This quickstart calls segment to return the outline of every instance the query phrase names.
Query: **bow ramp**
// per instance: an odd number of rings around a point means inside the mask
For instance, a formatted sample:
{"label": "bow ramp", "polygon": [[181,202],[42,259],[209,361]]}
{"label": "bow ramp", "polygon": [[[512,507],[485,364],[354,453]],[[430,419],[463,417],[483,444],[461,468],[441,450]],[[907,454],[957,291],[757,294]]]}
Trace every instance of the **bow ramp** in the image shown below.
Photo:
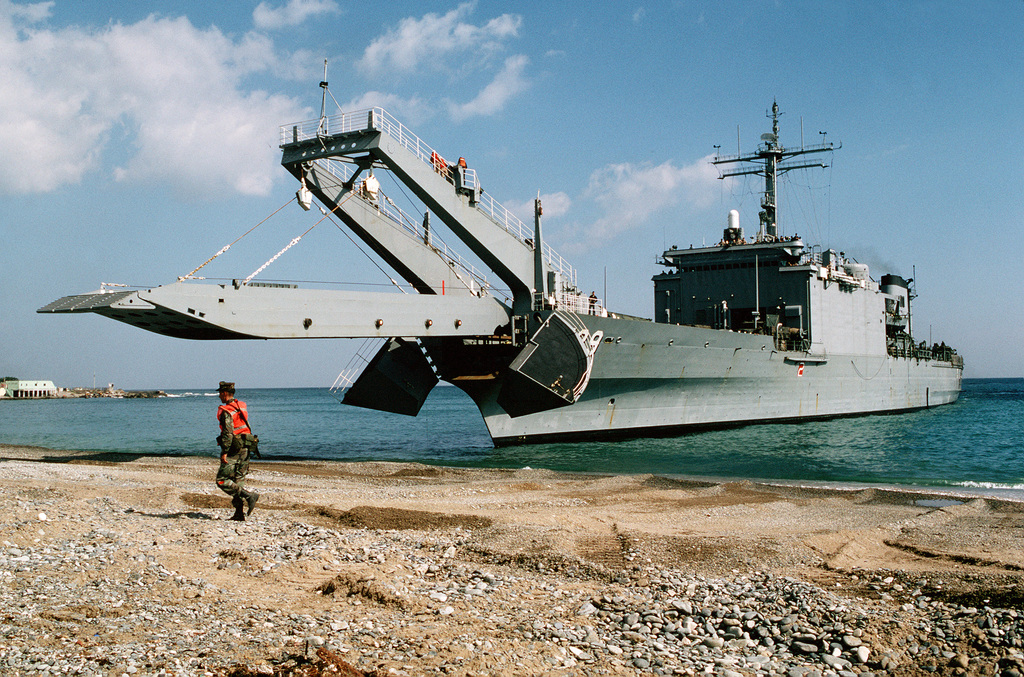
{"label": "bow ramp", "polygon": [[77,313],[92,312],[167,336],[206,340],[308,338],[388,338],[394,336],[432,337],[493,335],[497,328],[508,323],[507,310],[495,299],[466,292],[458,295],[415,295],[334,290],[301,289],[294,285],[260,283],[198,284],[180,281],[169,285],[135,291],[100,291],[62,298],[37,310],[41,313]]}
{"label": "bow ramp", "polygon": [[[475,171],[461,163],[450,163],[381,108],[376,108],[281,127],[282,164],[300,180],[315,185],[324,183],[322,160],[337,159],[352,163],[358,168],[346,185],[351,190],[361,173],[376,168],[390,171],[405,185],[491,270],[511,289],[515,314],[527,314],[532,308],[538,280],[560,279],[565,285],[575,286],[574,269],[552,250],[543,245],[539,272],[534,249],[534,233],[517,217],[481,190]],[[556,292],[561,284],[552,284],[550,291]],[[328,197],[326,205],[339,204]]]}
{"label": "bow ramp", "polygon": [[[345,394],[347,404],[415,415],[439,377],[461,386],[480,403],[495,400],[514,417],[574,404],[586,388],[601,332],[591,333],[579,317],[588,302],[576,290],[575,271],[541,240],[539,200],[533,230],[482,191],[474,171],[461,162],[451,165],[380,108],[282,128],[282,165],[300,181],[299,202],[308,209],[312,194],[416,290],[415,294],[299,289],[297,285],[251,281],[263,268],[244,279],[222,284],[199,283],[192,272],[171,285],[130,291],[103,289],[92,293],[62,298],[38,310],[42,313],[96,313],[167,336],[203,340],[293,338],[381,338],[386,340]],[[445,245],[430,224],[431,213],[512,290],[511,307],[493,297],[484,276]],[[421,222],[406,215],[381,191],[372,171],[391,171],[428,209]]]}

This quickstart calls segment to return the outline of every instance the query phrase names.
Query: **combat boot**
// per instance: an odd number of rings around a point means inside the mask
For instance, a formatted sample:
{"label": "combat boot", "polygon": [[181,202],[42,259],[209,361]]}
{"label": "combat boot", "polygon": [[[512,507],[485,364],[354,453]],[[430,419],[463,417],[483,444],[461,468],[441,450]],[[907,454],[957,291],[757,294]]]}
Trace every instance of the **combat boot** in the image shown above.
{"label": "combat boot", "polygon": [[236,496],[232,498],[232,504],[235,509],[235,513],[229,519],[233,521],[244,521],[246,516],[244,510],[245,502],[241,496]]}
{"label": "combat boot", "polygon": [[246,512],[246,516],[251,515],[259,498],[259,493],[252,491],[247,491],[244,495],[244,500],[247,508]]}

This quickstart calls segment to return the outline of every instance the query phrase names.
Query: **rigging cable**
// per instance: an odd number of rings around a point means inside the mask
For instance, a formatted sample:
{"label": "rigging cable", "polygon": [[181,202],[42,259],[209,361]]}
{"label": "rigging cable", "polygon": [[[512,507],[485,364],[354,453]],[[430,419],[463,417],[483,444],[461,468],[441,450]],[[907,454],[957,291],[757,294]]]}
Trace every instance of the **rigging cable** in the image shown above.
{"label": "rigging cable", "polygon": [[324,220],[327,219],[331,212],[340,208],[342,204],[352,197],[353,193],[350,193],[345,199],[340,202],[328,213],[322,209],[323,217],[311,226],[304,232],[300,235],[292,239],[288,245],[287,245],[259,268],[248,276],[242,283],[243,285],[249,283],[251,279],[268,267],[272,263],[298,242]]}
{"label": "rigging cable", "polygon": [[834,158],[830,161],[828,169],[829,171],[828,178],[828,189],[826,227],[827,236],[830,243],[831,233],[831,220],[832,194],[831,189],[833,174],[833,170],[835,162]]}
{"label": "rigging cable", "polygon": [[[392,284],[405,294],[409,293],[390,275],[365,251],[362,248],[341,225],[332,219],[331,221],[361,253],[365,255],[369,261],[389,279]],[[337,206],[339,207],[346,201],[356,193],[351,193]],[[329,213],[325,213],[324,219],[331,215]]]}
{"label": "rigging cable", "polygon": [[225,246],[199,266],[186,275],[178,277],[178,281],[182,281],[186,279],[191,279],[194,274],[225,252],[232,246],[245,237],[258,227],[264,223],[298,198],[293,198],[287,202],[233,241],[229,244]]}

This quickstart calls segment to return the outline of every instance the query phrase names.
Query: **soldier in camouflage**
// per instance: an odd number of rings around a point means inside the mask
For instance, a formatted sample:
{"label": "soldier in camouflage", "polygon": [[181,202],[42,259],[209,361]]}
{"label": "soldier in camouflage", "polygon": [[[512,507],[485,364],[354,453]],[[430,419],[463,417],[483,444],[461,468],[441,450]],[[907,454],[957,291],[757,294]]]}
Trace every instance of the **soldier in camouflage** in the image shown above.
{"label": "soldier in camouflage", "polygon": [[220,459],[221,463],[216,479],[217,486],[231,497],[235,512],[230,520],[243,521],[251,514],[259,497],[258,493],[245,489],[244,482],[249,467],[250,445],[253,435],[248,423],[247,411],[245,403],[234,398],[234,383],[221,381],[218,390],[221,404],[216,415],[222,432],[216,439],[221,449]]}

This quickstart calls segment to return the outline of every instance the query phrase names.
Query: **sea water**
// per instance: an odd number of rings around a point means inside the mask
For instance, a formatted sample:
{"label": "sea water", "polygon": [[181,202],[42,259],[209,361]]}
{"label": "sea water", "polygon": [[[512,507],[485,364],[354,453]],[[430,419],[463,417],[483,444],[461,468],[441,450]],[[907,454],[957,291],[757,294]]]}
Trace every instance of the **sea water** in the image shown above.
{"label": "sea water", "polygon": [[[758,425],[672,437],[601,442],[538,444],[494,449],[478,411],[465,393],[453,387],[435,387],[416,418],[344,406],[326,389],[239,389],[268,461],[300,458],[347,461],[404,461],[465,467],[542,468],[566,471],[609,473],[648,473],[715,479],[746,479],[846,485],[910,485],[964,490],[1024,499],[1024,379],[967,379],[957,404],[897,415],[869,416],[792,424]],[[215,456],[217,393],[198,390],[170,392],[171,397],[148,399],[87,399],[0,401],[0,443],[122,454]]]}

